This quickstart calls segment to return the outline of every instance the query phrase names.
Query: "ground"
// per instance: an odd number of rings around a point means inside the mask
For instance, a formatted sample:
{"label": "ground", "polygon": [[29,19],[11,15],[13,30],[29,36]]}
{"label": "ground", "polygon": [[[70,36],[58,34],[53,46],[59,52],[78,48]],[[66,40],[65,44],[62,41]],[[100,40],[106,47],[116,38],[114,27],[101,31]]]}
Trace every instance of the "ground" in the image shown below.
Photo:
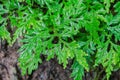
{"label": "ground", "polygon": [[[37,70],[33,71],[34,72],[30,75],[27,75],[27,74],[24,76],[21,75],[21,71],[19,67],[19,64],[17,60],[19,56],[19,53],[17,53],[17,49],[18,50],[20,46],[19,47],[16,45],[12,45],[14,46],[10,47],[7,45],[2,43],[0,46],[0,80],[74,80],[70,77],[71,71],[71,67],[70,69],[72,62],[73,61],[69,61],[68,67],[65,69],[63,69],[62,65],[58,64],[58,62],[56,58],[49,61],[47,61],[45,60],[45,56],[41,55],[43,62],[42,64],[39,64],[39,66]],[[95,73],[91,71],[89,72],[90,73],[86,72],[84,78],[83,76],[83,80],[93,80],[94,74]],[[120,69],[119,71],[113,72],[112,76],[111,76],[110,80],[120,80]],[[104,72],[99,76],[103,77],[102,76],[100,76],[105,74]],[[96,80],[100,80],[102,79],[98,79]]]}

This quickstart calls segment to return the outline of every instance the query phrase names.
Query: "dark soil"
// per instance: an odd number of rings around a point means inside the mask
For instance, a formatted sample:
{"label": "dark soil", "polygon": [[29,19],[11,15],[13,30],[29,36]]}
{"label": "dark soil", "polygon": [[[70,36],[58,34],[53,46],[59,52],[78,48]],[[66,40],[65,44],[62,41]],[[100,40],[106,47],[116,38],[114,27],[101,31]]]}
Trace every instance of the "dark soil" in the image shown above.
{"label": "dark soil", "polygon": [[18,65],[18,61],[17,61],[19,54],[17,53],[18,47],[18,45],[14,45],[13,47],[6,47],[5,48],[6,44],[3,45],[3,43],[5,43],[7,42],[3,42],[2,45],[2,47],[0,44],[0,80],[72,80],[72,78],[70,78],[70,74],[71,72],[69,64],[68,67],[66,69],[62,69],[64,68],[59,64],[58,63],[56,59],[53,59],[49,61],[47,61],[44,59],[44,55],[43,58],[43,63],[39,65],[38,69],[34,71],[33,72],[31,75],[27,75],[23,76],[21,75],[21,71]]}
{"label": "dark soil", "polygon": [[[47,61],[45,60],[43,55],[41,56],[43,59],[43,63],[39,65],[38,69],[34,71],[33,72],[31,75],[27,75],[23,76],[21,75],[21,71],[18,65],[18,61],[17,61],[19,54],[18,52],[17,54],[17,51],[20,46],[19,46],[15,44],[15,45],[11,47],[7,47],[9,46],[5,44],[7,42],[2,42],[4,43],[0,44],[0,80],[72,80],[74,79],[70,78],[71,70],[70,66],[72,63],[72,61],[70,61],[67,68],[65,69],[63,69],[62,65],[58,64],[58,61],[55,59],[51,59],[53,60]],[[103,80],[101,79],[94,79],[95,75],[99,75],[94,73],[96,72],[92,71],[88,72],[90,73],[86,72],[85,71],[85,75],[83,79],[84,80]],[[120,70],[119,70],[115,72],[114,71],[110,79],[111,80],[120,80]],[[100,76],[100,77],[104,77],[101,75],[105,75],[105,72],[102,72]]]}

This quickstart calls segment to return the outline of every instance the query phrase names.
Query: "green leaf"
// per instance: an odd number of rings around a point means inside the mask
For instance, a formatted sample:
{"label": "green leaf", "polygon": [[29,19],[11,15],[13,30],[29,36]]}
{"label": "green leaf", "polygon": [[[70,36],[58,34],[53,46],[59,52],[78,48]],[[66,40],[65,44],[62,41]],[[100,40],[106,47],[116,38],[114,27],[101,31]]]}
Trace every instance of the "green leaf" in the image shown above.
{"label": "green leaf", "polygon": [[119,1],[114,5],[115,11],[115,12],[119,12],[120,10],[120,1]]}
{"label": "green leaf", "polygon": [[2,26],[1,28],[0,26],[0,36],[4,41],[6,39],[9,44],[11,45],[11,39],[10,34],[6,29],[6,28]]}
{"label": "green leaf", "polygon": [[82,78],[84,75],[84,68],[76,61],[75,60],[72,66],[73,71],[72,72],[71,77],[74,77],[74,80],[82,80]]}
{"label": "green leaf", "polygon": [[[104,4],[106,5],[105,8],[107,13],[109,13],[109,9],[111,5],[111,1],[109,0],[104,0]],[[112,2],[113,2],[113,1],[112,0]]]}
{"label": "green leaf", "polygon": [[89,71],[89,67],[87,62],[85,56],[87,56],[87,55],[84,51],[80,50],[76,50],[76,61],[88,71]]}

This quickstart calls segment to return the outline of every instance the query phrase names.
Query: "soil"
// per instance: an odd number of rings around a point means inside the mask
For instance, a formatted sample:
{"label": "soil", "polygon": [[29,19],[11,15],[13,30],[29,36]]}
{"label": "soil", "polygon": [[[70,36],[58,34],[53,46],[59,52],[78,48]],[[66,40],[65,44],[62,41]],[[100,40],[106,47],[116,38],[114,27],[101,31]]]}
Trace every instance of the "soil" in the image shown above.
{"label": "soil", "polygon": [[43,55],[41,56],[43,60],[43,63],[41,64],[39,64],[39,66],[37,70],[33,71],[34,72],[30,75],[21,76],[23,75],[21,75],[21,71],[18,65],[18,61],[17,61],[19,54],[18,52],[17,54],[18,47],[19,49],[18,45],[15,44],[13,47],[8,47],[7,45],[7,48],[5,43],[7,42],[3,42],[1,46],[0,44],[0,80],[72,80],[74,79],[70,78],[71,69],[70,71],[70,65],[67,65],[69,66],[65,69],[63,69],[63,67],[59,64],[58,63],[56,59],[51,59],[53,60],[47,61],[45,60]]}
{"label": "soil", "polygon": [[[0,43],[0,80],[72,80],[74,79],[70,78],[71,70],[70,66],[72,63],[72,61],[69,61],[68,67],[65,69],[63,69],[62,65],[58,64],[58,63],[57,59],[53,59],[49,61],[46,61],[44,58],[46,57],[42,55],[41,57],[43,58],[43,63],[39,65],[38,69],[34,71],[33,72],[31,75],[27,75],[23,76],[21,75],[21,71],[18,65],[18,61],[17,61],[19,54],[18,52],[17,54],[17,51],[20,46],[16,45],[16,44],[11,47],[10,47],[6,44],[5,40],[1,45]],[[90,73],[86,72],[85,73],[85,77],[84,75],[83,80],[95,80],[94,77],[95,72],[93,71],[88,72]],[[112,75],[110,79],[111,80],[120,80],[120,70],[117,71],[112,73]],[[103,74],[104,75],[105,75],[104,71],[100,76],[101,78]],[[99,80],[103,80],[101,79],[96,79]]]}

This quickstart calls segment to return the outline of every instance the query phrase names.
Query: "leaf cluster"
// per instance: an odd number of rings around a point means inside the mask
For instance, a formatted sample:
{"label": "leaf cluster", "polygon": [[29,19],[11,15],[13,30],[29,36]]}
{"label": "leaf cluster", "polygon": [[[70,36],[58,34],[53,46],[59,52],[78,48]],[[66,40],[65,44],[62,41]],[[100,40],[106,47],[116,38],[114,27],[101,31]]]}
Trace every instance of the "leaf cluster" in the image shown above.
{"label": "leaf cluster", "polygon": [[[7,40],[9,44],[13,44],[19,37],[20,40],[23,44],[19,50],[20,54],[19,61],[23,76],[25,73],[31,74],[33,70],[37,69],[39,63],[42,63],[40,56],[42,54],[47,56],[46,59],[47,60],[57,57],[59,64],[62,64],[64,68],[66,68],[69,60],[74,60],[74,61],[72,65],[72,70],[73,70],[71,75],[74,79],[75,80],[81,80],[84,75],[84,70],[88,71],[93,68],[95,68],[100,65],[102,65],[106,73],[106,78],[109,80],[112,71],[117,70],[115,69],[120,69],[120,34],[120,1],[110,0],[56,0],[5,0],[0,2],[0,37]],[[9,31],[7,30],[8,20],[10,23],[10,28],[15,30],[14,34],[11,35]]]}

